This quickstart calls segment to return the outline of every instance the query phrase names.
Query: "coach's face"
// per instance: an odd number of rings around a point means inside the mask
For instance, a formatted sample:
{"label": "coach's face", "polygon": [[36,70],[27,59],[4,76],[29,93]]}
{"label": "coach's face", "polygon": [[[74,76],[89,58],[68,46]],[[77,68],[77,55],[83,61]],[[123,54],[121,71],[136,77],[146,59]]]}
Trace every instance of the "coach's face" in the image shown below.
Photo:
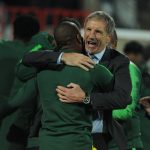
{"label": "coach's face", "polygon": [[85,23],[84,30],[84,35],[85,47],[86,51],[91,53],[94,54],[98,53],[104,49],[110,41],[110,36],[106,31],[106,23],[102,20],[98,20],[94,18],[93,18],[89,20]]}

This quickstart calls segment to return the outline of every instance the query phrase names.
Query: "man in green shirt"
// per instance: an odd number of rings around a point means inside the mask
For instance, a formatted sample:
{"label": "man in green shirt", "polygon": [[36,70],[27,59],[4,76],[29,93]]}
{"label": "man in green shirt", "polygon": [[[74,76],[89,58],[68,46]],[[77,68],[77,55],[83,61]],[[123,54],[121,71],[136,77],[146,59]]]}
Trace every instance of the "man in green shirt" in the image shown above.
{"label": "man in green shirt", "polygon": [[[13,41],[2,41],[0,44],[0,62],[1,68],[0,83],[1,81],[0,90],[0,95],[1,99],[0,100],[1,106],[3,106],[2,104],[8,101],[9,97],[13,97],[14,95],[17,91],[21,84],[22,83],[17,83],[18,87],[14,86],[14,82],[16,82],[15,77],[15,67],[17,63],[27,51],[27,47],[32,36],[37,33],[39,32],[39,25],[38,20],[37,20],[33,17],[26,15],[21,15],[16,18],[13,25],[14,39]],[[18,112],[15,113],[2,120],[1,126],[0,129],[0,147],[4,148],[3,149],[3,150],[7,149],[8,145],[8,143],[6,139],[6,135],[10,126],[15,119],[18,113]]]}
{"label": "man in green shirt", "polygon": [[[0,81],[1,85],[0,86],[0,94],[1,100],[2,100],[8,97],[10,93],[11,87],[13,83],[15,75],[15,71],[14,70],[17,63],[22,57],[26,51],[25,46],[27,46],[28,43],[32,36],[32,35],[36,34],[39,30],[39,23],[37,26],[37,21],[31,17],[29,16],[21,16],[15,19],[13,29],[14,35],[14,40],[12,41],[3,41],[3,39],[0,43],[0,64],[1,68]],[[34,30],[30,31],[29,30],[34,26]]]}
{"label": "man in green shirt", "polygon": [[[32,94],[32,84],[28,83],[26,84],[24,83],[25,79],[21,82],[18,80],[16,78],[11,91],[11,96],[5,102],[1,103],[0,108],[0,118],[4,118],[6,116],[10,114],[16,110],[18,110],[15,114],[19,112],[19,113],[20,114],[20,108],[19,110],[17,109],[23,106],[21,105],[28,105],[28,107],[32,105],[33,106],[30,115],[30,117],[33,120],[35,112],[38,111],[39,108],[38,103],[38,97],[33,94],[34,92]],[[18,137],[17,131],[14,127],[12,130],[14,131],[14,134],[12,138],[11,139],[13,140],[9,140],[9,145],[7,142],[9,149],[13,150],[21,150],[25,148],[27,146],[26,145],[28,134],[25,133],[25,138],[21,132],[22,132],[21,129],[24,131],[30,130],[29,129],[30,127],[33,128],[31,124],[33,124],[32,120],[31,123],[28,123],[30,119],[26,119],[28,118],[28,114],[25,115],[27,116],[21,116],[22,118],[23,129],[22,127],[19,131],[20,133]],[[47,33],[43,32],[39,32],[39,33],[33,36],[28,45],[26,48],[27,51],[31,51],[43,49],[53,48],[53,46],[51,43],[53,42],[54,38],[50,35]],[[34,71],[34,74],[40,70],[35,70],[35,68],[28,68],[28,72],[25,72],[22,70],[20,70],[22,75],[26,76],[27,74],[28,73],[33,73]],[[5,134],[7,135],[8,130],[12,123],[13,125],[14,121],[15,120],[16,123],[16,119],[14,119],[9,123],[9,127],[7,124],[10,119],[5,119],[8,121],[3,125],[8,126]],[[33,144],[36,142],[31,142],[34,140],[31,138],[29,138],[29,147],[30,147],[32,143],[32,147],[36,147],[37,144]],[[35,131],[32,131],[36,129],[32,129],[31,132],[29,135],[32,137],[32,136],[37,137],[33,134],[35,134]],[[28,99],[32,100],[31,101],[30,104],[28,103]],[[20,142],[15,142],[19,139]],[[20,116],[20,115],[18,115],[17,114],[17,118]],[[34,124],[36,125],[36,121]]]}

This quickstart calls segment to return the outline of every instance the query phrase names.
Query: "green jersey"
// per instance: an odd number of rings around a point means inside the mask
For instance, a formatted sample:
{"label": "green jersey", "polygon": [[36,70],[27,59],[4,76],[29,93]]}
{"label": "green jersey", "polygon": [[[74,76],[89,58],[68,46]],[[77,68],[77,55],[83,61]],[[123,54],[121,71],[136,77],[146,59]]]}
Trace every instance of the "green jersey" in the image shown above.
{"label": "green jersey", "polygon": [[[33,94],[34,92],[31,84],[24,84],[18,80],[16,78],[15,81],[13,84],[13,86],[11,92],[10,97],[8,100],[8,101],[7,105],[3,105],[11,109],[13,108],[17,108],[24,104],[25,103],[29,103],[27,102],[29,99],[30,104],[28,104],[29,109],[30,109],[30,105],[33,105],[31,104],[32,102],[35,109],[34,112],[37,108],[36,107],[38,102],[37,97]],[[26,114],[26,116],[20,116],[20,110],[18,110],[18,111],[7,117],[3,122],[0,135],[0,141],[4,150],[8,148],[9,147],[11,147],[12,150],[15,149],[15,150],[18,149],[18,143],[11,143],[6,140],[6,136],[10,127],[14,122],[14,120],[18,120],[16,119],[22,117],[22,119],[17,122],[18,127],[21,124],[23,124],[22,129],[27,130],[31,125],[31,119],[29,119],[34,114],[31,110],[31,114]],[[53,47],[51,43],[53,39],[53,37],[49,35],[50,34],[43,32],[41,32],[36,35],[32,37],[31,41],[26,46],[25,50],[26,52],[38,50],[51,48]],[[18,61],[23,57],[23,53],[19,58]],[[32,68],[28,68],[30,72],[30,69],[34,71],[36,71]],[[27,71],[23,71],[22,74],[28,73],[27,72]],[[19,49],[21,50],[22,47],[23,50],[23,46]],[[8,109],[4,109],[2,110],[6,110]],[[24,146],[24,145],[25,144],[21,145]],[[33,92],[32,94],[30,93]],[[30,122],[28,121],[30,120]],[[29,146],[30,148],[30,145]]]}
{"label": "green jersey", "polygon": [[[0,95],[1,99],[0,100],[1,104],[2,104],[8,101],[11,91],[15,78],[15,67],[17,63],[22,57],[26,51],[26,44],[18,40],[13,40],[15,41],[4,41],[0,43],[0,64],[1,68],[0,81]],[[15,119],[16,115],[12,115],[11,117],[8,117],[2,121],[0,128],[0,147],[3,147],[3,150],[5,150],[7,146],[8,142],[7,144],[6,135],[7,133],[10,125],[13,121]]]}
{"label": "green jersey", "polygon": [[22,57],[25,52],[25,44],[22,42],[18,40],[13,40],[15,41],[4,41],[0,43],[0,66],[1,70],[0,79],[0,93],[1,101],[3,98],[7,98],[9,96],[10,92],[15,76],[15,67],[17,63]]}
{"label": "green jersey", "polygon": [[132,88],[131,95],[132,101],[130,105],[129,105],[124,109],[114,110],[113,113],[113,118],[118,119],[124,120],[129,118],[133,118],[132,117],[135,111],[136,106],[137,108],[139,97],[140,99],[141,87],[141,81],[142,81],[141,77],[141,73],[139,69],[134,63],[130,62],[130,63],[129,67],[131,80],[132,84]]}

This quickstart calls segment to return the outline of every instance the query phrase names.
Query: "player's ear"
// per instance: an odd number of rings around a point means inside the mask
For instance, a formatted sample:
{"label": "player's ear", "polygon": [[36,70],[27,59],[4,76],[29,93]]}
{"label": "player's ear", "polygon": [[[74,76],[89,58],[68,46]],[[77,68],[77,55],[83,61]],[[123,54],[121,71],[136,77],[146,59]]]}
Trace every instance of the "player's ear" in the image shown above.
{"label": "player's ear", "polygon": [[81,35],[79,34],[77,34],[76,37],[78,42],[81,44],[83,43],[83,39]]}

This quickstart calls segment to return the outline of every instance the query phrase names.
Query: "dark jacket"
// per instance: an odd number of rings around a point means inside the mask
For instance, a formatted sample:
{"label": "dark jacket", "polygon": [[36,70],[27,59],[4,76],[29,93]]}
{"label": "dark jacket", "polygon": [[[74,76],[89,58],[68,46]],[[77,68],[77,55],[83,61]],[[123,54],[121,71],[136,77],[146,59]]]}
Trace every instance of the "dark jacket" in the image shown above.
{"label": "dark jacket", "polygon": [[[114,88],[112,92],[106,93],[97,88],[96,87],[91,95],[91,99],[93,107],[101,111],[99,112],[103,113],[104,127],[109,133],[115,139],[121,150],[123,150],[126,144],[126,138],[123,129],[122,125],[118,122],[116,120],[112,119],[112,110],[115,109],[119,109],[124,108],[130,103],[131,83],[129,71],[129,62],[128,58],[117,51],[112,49],[106,49],[106,50],[101,60],[100,64],[102,64],[108,68],[114,75],[115,77],[115,81]],[[94,118],[98,117],[97,116],[95,112],[94,114]]]}

